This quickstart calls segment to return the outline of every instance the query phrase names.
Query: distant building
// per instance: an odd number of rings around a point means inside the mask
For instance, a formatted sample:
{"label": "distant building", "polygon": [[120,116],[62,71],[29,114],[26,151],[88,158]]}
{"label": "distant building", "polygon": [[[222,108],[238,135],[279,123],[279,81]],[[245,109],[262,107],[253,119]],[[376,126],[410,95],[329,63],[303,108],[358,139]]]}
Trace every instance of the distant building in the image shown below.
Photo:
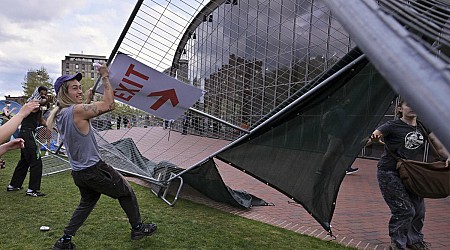
{"label": "distant building", "polygon": [[93,63],[96,62],[102,64],[107,62],[107,58],[104,56],[93,55],[79,54],[69,54],[69,56],[65,56],[65,58],[62,62],[62,71],[61,69],[62,74],[73,74],[78,72],[82,73],[83,77],[84,78],[97,79],[98,73],[94,68]]}
{"label": "distant building", "polygon": [[215,4],[204,6],[197,15],[203,19],[194,18],[181,38],[172,62],[171,75],[184,82],[189,83],[204,90],[204,96],[192,107],[231,123],[243,127],[252,127],[265,119],[265,115],[275,110],[289,98],[296,98],[309,88],[311,81],[325,72],[356,46],[342,26],[326,9],[322,1],[275,1],[247,0],[228,0],[224,1],[208,1]]}
{"label": "distant building", "polygon": [[12,101],[19,103],[21,105],[23,105],[26,101],[28,97],[24,96],[12,97],[14,96],[7,95],[9,96],[5,96],[5,100]]}

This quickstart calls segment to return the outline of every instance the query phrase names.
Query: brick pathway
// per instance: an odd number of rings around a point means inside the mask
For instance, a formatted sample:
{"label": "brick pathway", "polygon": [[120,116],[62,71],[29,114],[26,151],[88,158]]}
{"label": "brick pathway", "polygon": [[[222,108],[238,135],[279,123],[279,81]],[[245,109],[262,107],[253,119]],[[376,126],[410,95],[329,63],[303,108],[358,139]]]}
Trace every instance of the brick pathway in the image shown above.
{"label": "brick pathway", "polygon": [[[338,243],[360,249],[389,249],[389,240],[387,229],[387,224],[390,216],[388,208],[381,196],[376,181],[376,161],[363,159],[357,159],[352,167],[361,168],[358,172],[345,178],[341,186],[334,215],[332,221],[332,227]],[[255,220],[325,240],[331,240],[326,231],[299,205],[292,203],[289,198],[264,184],[218,160],[219,170],[226,184],[234,189],[244,190],[274,204],[274,206],[254,207],[248,210],[235,208],[226,204],[215,202],[197,192],[188,186],[184,187],[180,197],[247,218]],[[450,231],[450,201],[448,198],[436,200],[426,199],[427,215],[424,230],[425,240],[431,243],[431,249],[450,249],[450,239],[448,235]]]}
{"label": "brick pathway", "polygon": [[[346,176],[341,186],[334,215],[332,221],[333,233],[337,236],[336,241],[343,245],[355,247],[359,249],[388,249],[390,240],[388,236],[387,225],[390,216],[388,208],[381,196],[376,179],[376,160],[357,159],[352,166],[360,169],[356,174]],[[233,189],[244,190],[273,204],[275,206],[255,207],[248,210],[234,208],[225,204],[214,202],[186,186],[182,189],[181,197],[251,219],[260,221],[300,233],[326,240],[331,239],[318,223],[299,205],[292,203],[289,198],[248,175],[224,163],[217,161],[220,172],[225,183]],[[122,137],[133,137],[143,155],[148,157],[153,151],[147,145],[156,141],[160,143],[164,142],[165,148],[183,149],[183,154],[191,156],[193,151],[200,157],[207,153],[208,149],[213,153],[225,145],[223,141],[201,138],[193,136],[182,136],[173,131],[170,140],[164,139],[164,135],[155,138],[155,134],[161,134],[155,128],[154,133],[143,132],[123,134],[124,130],[120,130],[120,135],[111,131],[103,135],[110,141]],[[430,198],[426,200],[427,211],[424,230],[425,241],[432,243],[431,249],[439,249],[446,250],[450,248],[450,198],[434,200]],[[163,155],[178,155],[170,150],[166,152],[158,151]],[[206,148],[201,153],[197,152],[199,144]],[[145,138],[152,136],[151,141]],[[165,145],[169,142],[175,145]]]}

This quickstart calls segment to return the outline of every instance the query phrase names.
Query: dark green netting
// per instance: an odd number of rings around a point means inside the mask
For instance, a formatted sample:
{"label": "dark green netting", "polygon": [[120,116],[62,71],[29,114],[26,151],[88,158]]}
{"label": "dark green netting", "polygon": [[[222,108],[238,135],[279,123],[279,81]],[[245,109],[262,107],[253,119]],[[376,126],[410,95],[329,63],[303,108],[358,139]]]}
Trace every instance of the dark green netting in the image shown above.
{"label": "dark green netting", "polygon": [[[224,183],[213,160],[211,159],[182,174],[184,182],[188,184],[199,192],[216,201],[226,203],[238,207],[245,208],[249,208],[253,206],[257,206],[268,205],[265,201],[244,191],[238,190],[233,190]],[[172,172],[176,174],[184,170],[169,162],[163,161],[156,163],[151,161],[142,155],[131,138],[125,138],[115,142],[102,144],[101,149],[102,159],[111,164],[117,169],[131,173],[135,173],[156,179],[160,179],[156,176],[160,173],[166,174]],[[125,161],[121,162],[116,161],[119,156],[132,162],[133,164],[128,164]],[[159,187],[155,187],[157,192],[160,192]]]}
{"label": "dark green netting", "polygon": [[222,202],[239,207],[249,208],[253,206],[260,206],[269,205],[265,201],[257,197],[242,190],[234,190],[225,185],[217,169],[216,165],[212,159],[209,160],[198,166],[188,171],[182,175],[184,180],[192,187],[215,201]]}
{"label": "dark green netting", "polygon": [[[115,149],[120,151],[124,156],[147,174],[146,176],[154,176],[155,170],[156,167],[157,169],[157,163],[151,161],[142,155],[132,139],[130,138],[126,138],[119,140],[111,143],[111,144]],[[104,152],[101,156],[105,157]],[[129,171],[133,173],[133,169]]]}
{"label": "dark green netting", "polygon": [[334,210],[339,187],[345,175],[345,171],[353,162],[371,133],[385,113],[395,95],[387,83],[365,58],[327,83],[318,86],[293,107],[272,121],[256,129],[244,139],[218,154],[217,158],[222,160],[269,184],[301,204],[326,230],[330,231],[330,224]]}

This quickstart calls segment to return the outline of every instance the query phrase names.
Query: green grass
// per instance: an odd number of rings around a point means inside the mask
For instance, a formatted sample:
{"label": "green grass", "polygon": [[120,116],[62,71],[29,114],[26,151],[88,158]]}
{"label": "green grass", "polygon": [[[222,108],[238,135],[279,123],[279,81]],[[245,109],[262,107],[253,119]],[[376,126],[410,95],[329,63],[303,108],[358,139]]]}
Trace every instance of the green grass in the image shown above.
{"label": "green grass", "polygon": [[[103,195],[92,213],[73,239],[79,249],[351,249],[331,242],[321,240],[255,221],[250,220],[183,199],[179,199],[174,207],[170,207],[154,195],[146,188],[132,183],[139,202],[142,216],[148,222],[154,222],[158,224],[158,231],[154,236],[137,241],[130,241],[130,227],[126,216],[117,201]],[[68,171],[63,173],[43,177],[42,184],[42,191],[48,196],[37,198],[26,196],[24,190],[13,192],[5,192],[20,154],[19,150],[7,153],[2,157],[6,162],[6,169],[0,170],[0,249],[50,249],[60,236],[80,198],[79,193]],[[39,230],[42,225],[49,226],[50,230],[44,233]],[[28,175],[23,186],[26,188],[28,183]]]}

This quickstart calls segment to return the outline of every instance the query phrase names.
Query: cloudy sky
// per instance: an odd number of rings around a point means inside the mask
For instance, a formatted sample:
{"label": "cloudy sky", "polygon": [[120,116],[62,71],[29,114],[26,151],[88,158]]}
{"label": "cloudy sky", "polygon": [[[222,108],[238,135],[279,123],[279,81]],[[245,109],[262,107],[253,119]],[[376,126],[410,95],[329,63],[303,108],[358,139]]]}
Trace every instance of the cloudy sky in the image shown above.
{"label": "cloudy sky", "polygon": [[45,67],[54,81],[61,73],[61,61],[70,53],[79,53],[100,55],[108,57],[117,41],[134,7],[136,0],[104,0],[100,1],[82,0],[67,0],[63,1],[49,0],[2,0],[2,8],[0,8],[0,99],[4,99],[4,95],[18,96],[23,94],[21,85],[28,71]]}

